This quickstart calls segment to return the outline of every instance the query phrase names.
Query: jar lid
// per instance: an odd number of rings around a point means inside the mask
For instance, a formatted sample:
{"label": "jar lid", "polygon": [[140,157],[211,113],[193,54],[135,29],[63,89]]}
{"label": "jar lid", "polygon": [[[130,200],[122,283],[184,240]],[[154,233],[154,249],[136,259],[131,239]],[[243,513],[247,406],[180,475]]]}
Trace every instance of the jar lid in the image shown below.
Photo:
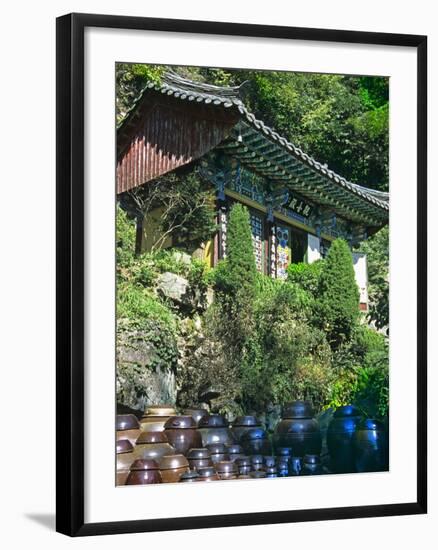
{"label": "jar lid", "polygon": [[352,405],[346,405],[340,407],[334,412],[333,417],[337,418],[344,417],[354,417],[361,416],[361,414],[359,410],[356,406]]}
{"label": "jar lid", "polygon": [[205,448],[191,448],[187,453],[186,455],[188,459],[208,459],[211,457],[211,453],[209,449]]}
{"label": "jar lid", "polygon": [[282,418],[307,418],[313,416],[313,408],[311,402],[302,400],[297,400],[287,404],[283,406]]}
{"label": "jar lid", "polygon": [[141,432],[139,436],[136,441],[137,445],[149,444],[160,443],[168,443],[168,438],[164,431],[155,432]]}
{"label": "jar lid", "polygon": [[199,428],[220,427],[228,427],[228,422],[223,415],[217,414],[208,415],[204,416],[199,420],[198,424]]}
{"label": "jar lid", "polygon": [[261,424],[259,420],[254,416],[250,415],[245,415],[247,416],[242,416],[236,417],[236,419],[232,422],[232,426],[235,427],[257,427],[261,426]]}
{"label": "jar lid", "polygon": [[194,470],[190,470],[190,471],[183,473],[180,478],[180,482],[196,480],[200,477],[198,472]]}
{"label": "jar lid", "polygon": [[197,426],[195,420],[190,416],[172,416],[166,421],[164,425],[164,429],[195,429]]}
{"label": "jar lid", "polygon": [[130,468],[131,471],[137,471],[142,470],[140,471],[149,470],[158,470],[158,465],[156,461],[152,459],[138,459],[133,462],[133,463]]}
{"label": "jar lid", "polygon": [[121,439],[123,440],[118,440],[116,443],[116,452],[117,454],[121,454],[131,452],[133,451],[133,446],[130,441],[126,439]]}
{"label": "jar lid", "polygon": [[121,431],[135,429],[139,429],[140,425],[138,420],[136,416],[132,414],[125,414],[121,415],[116,415],[116,430]]}

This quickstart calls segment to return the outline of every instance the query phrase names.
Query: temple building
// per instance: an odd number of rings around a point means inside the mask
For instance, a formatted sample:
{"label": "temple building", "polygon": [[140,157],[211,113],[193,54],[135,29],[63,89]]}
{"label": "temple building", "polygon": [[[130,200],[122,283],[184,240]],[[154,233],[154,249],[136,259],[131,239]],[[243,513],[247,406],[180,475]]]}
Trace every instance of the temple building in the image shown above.
{"label": "temple building", "polygon": [[[324,256],[334,238],[343,237],[353,247],[389,223],[389,195],[348,181],[311,157],[260,121],[247,109],[241,97],[241,87],[223,87],[187,80],[174,73],[166,73],[159,84],[148,84],[119,127],[117,137],[117,195],[122,194],[186,165],[192,166],[216,191],[219,230],[213,240],[204,247],[205,259],[213,266],[227,254],[227,213],[235,200],[249,208],[256,266],[259,271],[276,278],[285,278],[287,266],[293,262],[312,262]],[[368,309],[366,256],[353,253],[356,277],[360,291],[361,309]],[[150,243],[148,228],[153,222],[153,215],[139,221],[141,250],[147,250]]]}

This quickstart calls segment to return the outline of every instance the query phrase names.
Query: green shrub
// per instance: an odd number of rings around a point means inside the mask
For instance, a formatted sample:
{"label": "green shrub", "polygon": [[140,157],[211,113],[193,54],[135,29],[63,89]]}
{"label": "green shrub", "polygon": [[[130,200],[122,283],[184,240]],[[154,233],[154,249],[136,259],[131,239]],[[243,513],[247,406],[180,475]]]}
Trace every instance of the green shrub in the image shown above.
{"label": "green shrub", "polygon": [[325,332],[331,345],[334,349],[350,339],[351,334],[359,318],[359,291],[356,283],[351,252],[345,240],[337,238],[332,244],[326,259],[322,267],[318,287],[318,294],[316,306],[316,321]]}
{"label": "green shrub", "polygon": [[118,272],[124,268],[131,266],[134,258],[136,234],[136,223],[134,219],[129,218],[126,212],[117,204],[116,217],[116,264]]}
{"label": "green shrub", "polygon": [[319,260],[309,264],[300,262],[301,263],[293,263],[288,266],[287,271],[287,281],[298,285],[316,298],[318,296],[319,282],[322,269],[324,264],[324,260]]}

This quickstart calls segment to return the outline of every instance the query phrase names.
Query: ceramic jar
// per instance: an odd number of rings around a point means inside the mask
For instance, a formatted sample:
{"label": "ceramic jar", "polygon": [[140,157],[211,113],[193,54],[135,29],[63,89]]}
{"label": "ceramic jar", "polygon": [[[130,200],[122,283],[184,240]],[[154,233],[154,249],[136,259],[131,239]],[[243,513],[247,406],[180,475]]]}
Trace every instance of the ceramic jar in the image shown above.
{"label": "ceramic jar", "polygon": [[277,468],[274,464],[273,466],[266,467],[265,471],[267,479],[268,478],[274,478],[278,477],[278,473]]}
{"label": "ceramic jar", "polygon": [[202,438],[202,445],[205,446],[217,443],[222,443],[225,445],[230,445],[234,443],[234,439],[230,429],[229,429],[227,420],[221,415],[217,414],[213,414],[202,417],[199,421],[198,426],[199,432]]}
{"label": "ceramic jar", "polygon": [[330,457],[330,468],[335,473],[347,473],[356,471],[355,460],[354,437],[355,432],[360,420],[360,413],[357,408],[351,405],[339,407],[334,413],[327,430],[327,445]]}
{"label": "ceramic jar", "polygon": [[274,445],[276,448],[283,447],[291,447],[295,456],[303,456],[307,454],[320,454],[322,442],[320,430],[317,422],[313,417],[312,405],[307,401],[295,401],[285,406],[283,410],[282,419],[276,428],[274,438]]}
{"label": "ceramic jar", "polygon": [[276,465],[276,457],[274,456],[265,456],[264,459],[264,465],[267,467],[272,467]]}
{"label": "ceramic jar", "polygon": [[192,448],[198,448],[202,446],[201,436],[197,429],[195,420],[190,416],[173,416],[167,420],[164,426],[166,435],[170,444],[175,448],[176,452],[184,455]]}
{"label": "ceramic jar", "polygon": [[135,415],[131,414],[116,415],[116,439],[121,440],[126,439],[130,441],[133,446],[136,444],[136,441],[140,433],[140,426],[138,420]]}
{"label": "ceramic jar", "polygon": [[303,461],[303,465],[301,475],[318,475],[323,473],[320,457],[317,455],[305,455]]}
{"label": "ceramic jar", "polygon": [[233,445],[228,445],[226,448],[227,453],[229,456],[229,460],[233,461],[233,462],[240,458],[243,458],[245,455],[243,449],[240,445],[236,444],[231,444]]}
{"label": "ceramic jar", "polygon": [[278,475],[278,477],[287,477],[289,474],[289,459],[286,457],[277,457],[276,464]]}
{"label": "ceramic jar", "polygon": [[189,464],[187,458],[180,454],[176,454],[174,455],[164,456],[160,458],[159,463],[159,468],[163,483],[179,482],[181,475],[189,471]]}
{"label": "ceramic jar", "polygon": [[202,468],[198,470],[199,477],[199,481],[205,481],[209,482],[212,481],[216,481],[220,479],[219,476],[214,467],[208,467],[206,468]]}
{"label": "ceramic jar", "polygon": [[183,415],[193,416],[192,417],[198,426],[200,419],[208,415],[208,411],[206,409],[198,408],[188,408],[183,411]]}
{"label": "ceramic jar", "polygon": [[289,464],[289,475],[293,476],[297,476],[300,475],[303,467],[302,458],[293,456],[294,457],[290,457]]}
{"label": "ceramic jar", "polygon": [[116,486],[125,485],[127,478],[129,474],[131,465],[135,459],[133,453],[134,448],[129,440],[126,439],[117,441],[116,446],[117,459],[116,460]]}
{"label": "ceramic jar", "polygon": [[196,470],[207,467],[213,466],[213,463],[211,459],[211,455],[210,451],[206,448],[191,448],[186,455],[189,462],[190,468]]}
{"label": "ceramic jar", "polygon": [[242,437],[246,432],[252,428],[262,427],[260,421],[254,416],[249,415],[245,416],[236,417],[232,424],[231,431],[236,442],[240,443]]}
{"label": "ceramic jar", "polygon": [[162,481],[157,462],[152,459],[139,459],[134,461],[130,468],[130,472],[127,478],[126,485],[140,485],[161,483]]}
{"label": "ceramic jar", "polygon": [[252,466],[250,457],[245,456],[235,460],[235,462],[238,468],[240,476],[241,475],[248,475],[252,470]]}
{"label": "ceramic jar", "polygon": [[272,451],[271,444],[268,438],[266,431],[261,428],[251,428],[243,434],[241,440],[241,444],[244,450],[245,454],[250,455],[260,454],[265,455],[270,455]]}
{"label": "ceramic jar", "polygon": [[229,460],[229,456],[226,451],[226,447],[225,444],[221,443],[213,443],[215,444],[206,445],[206,448],[210,451],[213,464],[215,464],[220,461],[225,460]]}
{"label": "ceramic jar", "polygon": [[170,405],[149,405],[145,410],[143,416],[140,421],[141,431],[163,431],[165,422],[172,416],[176,415],[176,409]]}
{"label": "ceramic jar", "polygon": [[198,473],[194,470],[189,470],[191,471],[182,474],[180,478],[180,482],[194,482],[199,481],[200,477]]}
{"label": "ceramic jar", "polygon": [[388,434],[383,424],[373,419],[366,419],[358,424],[354,437],[355,459],[356,472],[367,472],[384,471],[388,470],[389,453],[388,446]]}
{"label": "ceramic jar", "polygon": [[253,455],[250,457],[251,467],[253,471],[264,470],[264,460],[262,455]]}
{"label": "ceramic jar", "polygon": [[171,455],[176,453],[175,449],[169,444],[167,436],[165,432],[141,432],[137,440],[134,450],[134,455],[136,459],[144,459],[149,458],[158,460],[165,455]]}
{"label": "ceramic jar", "polygon": [[238,473],[238,467],[234,462],[230,461],[221,461],[216,464],[216,470],[218,474],[220,479],[223,480],[237,479]]}

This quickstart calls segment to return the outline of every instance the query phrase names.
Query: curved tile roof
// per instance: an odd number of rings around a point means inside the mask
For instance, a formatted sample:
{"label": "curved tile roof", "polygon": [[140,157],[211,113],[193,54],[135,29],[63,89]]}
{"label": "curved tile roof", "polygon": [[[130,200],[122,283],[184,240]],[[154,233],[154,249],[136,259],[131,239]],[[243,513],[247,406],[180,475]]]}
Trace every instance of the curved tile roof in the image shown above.
{"label": "curved tile roof", "polygon": [[[337,198],[343,197],[354,212],[364,207],[364,203],[368,205],[368,215],[372,215],[377,225],[382,225],[387,222],[389,207],[389,193],[374,190],[349,181],[313,158],[268,126],[247,109],[241,97],[242,86],[226,87],[188,80],[173,72],[168,72],[163,75],[160,85],[152,82],[147,84],[120,125],[118,130],[122,131],[136,111],[138,106],[148,91],[155,91],[182,101],[198,103],[228,109],[234,109],[239,112],[241,121],[233,133],[235,137],[223,146],[232,150],[248,160],[248,155],[254,159],[261,156],[265,161],[256,161],[264,166],[264,175],[277,179],[290,179],[298,174],[309,182],[318,186],[326,193],[334,193]],[[358,221],[361,216],[357,214]]]}

